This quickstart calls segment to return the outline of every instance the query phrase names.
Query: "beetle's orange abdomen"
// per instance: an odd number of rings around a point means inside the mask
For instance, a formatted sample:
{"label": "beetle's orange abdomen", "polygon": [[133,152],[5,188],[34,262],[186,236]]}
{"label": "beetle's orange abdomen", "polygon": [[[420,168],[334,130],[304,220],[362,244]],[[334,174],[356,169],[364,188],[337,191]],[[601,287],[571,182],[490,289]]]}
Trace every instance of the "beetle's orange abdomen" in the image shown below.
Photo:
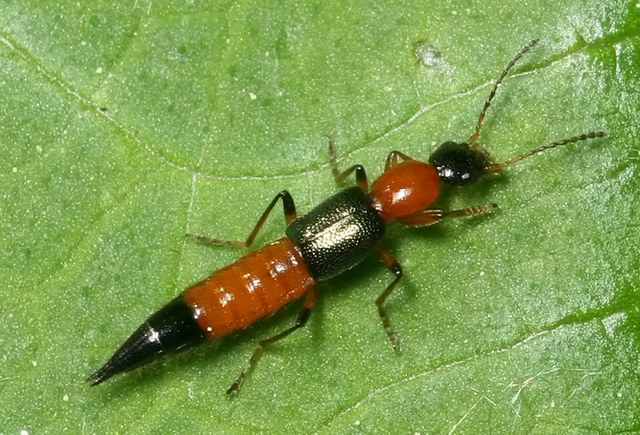
{"label": "beetle's orange abdomen", "polygon": [[407,160],[388,169],[373,183],[370,193],[373,205],[380,215],[386,222],[424,210],[435,201],[439,192],[440,177],[434,166],[414,160]]}
{"label": "beetle's orange abdomen", "polygon": [[185,290],[182,295],[183,300],[193,310],[197,323],[206,335],[207,339],[212,340],[223,336],[231,332],[248,327],[257,320],[276,311],[289,302],[299,298],[316,282],[310,274],[297,246],[288,237],[276,241],[253,253],[246,255],[235,263],[217,271],[205,280]]}

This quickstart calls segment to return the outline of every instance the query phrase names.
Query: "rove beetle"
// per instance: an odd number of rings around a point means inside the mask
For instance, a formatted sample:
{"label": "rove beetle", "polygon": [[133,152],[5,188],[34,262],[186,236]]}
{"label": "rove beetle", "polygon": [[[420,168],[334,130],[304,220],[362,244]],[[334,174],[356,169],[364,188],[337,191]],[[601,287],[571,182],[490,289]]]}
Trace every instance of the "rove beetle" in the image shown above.
{"label": "rove beetle", "polygon": [[293,197],[286,191],[282,191],[271,201],[245,242],[227,241],[186,234],[202,243],[250,246],[278,200],[282,200],[287,226],[284,237],[240,259],[235,263],[215,272],[207,279],[187,289],[163,308],[147,319],[115,353],[105,365],[87,379],[93,385],[97,385],[117,374],[128,371],[209,340],[213,340],[249,326],[259,319],[273,313],[289,302],[305,296],[305,301],[294,326],[258,344],[246,367],[226,393],[237,391],[265,348],[305,325],[317,298],[317,283],[336,276],[357,265],[371,252],[375,253],[396,277],[375,301],[388,338],[394,350],[400,349],[383,304],[403,275],[402,268],[392,254],[379,246],[388,223],[395,220],[408,227],[422,227],[432,225],[451,217],[471,217],[487,213],[498,206],[491,203],[448,212],[427,208],[437,199],[440,181],[457,187],[473,184],[484,174],[500,176],[503,168],[542,151],[571,143],[606,136],[602,131],[592,132],[542,146],[502,163],[494,163],[485,149],[477,143],[485,116],[499,86],[516,62],[538,42],[534,39],[516,55],[498,78],[480,114],[475,131],[465,143],[445,142],[431,155],[428,163],[417,161],[398,151],[393,151],[387,156],[384,173],[369,187],[365,171],[361,165],[355,165],[342,172],[338,170],[333,142],[329,140],[329,159],[335,181],[339,183],[355,172],[357,186],[342,190],[317,206],[304,216],[297,217]]}

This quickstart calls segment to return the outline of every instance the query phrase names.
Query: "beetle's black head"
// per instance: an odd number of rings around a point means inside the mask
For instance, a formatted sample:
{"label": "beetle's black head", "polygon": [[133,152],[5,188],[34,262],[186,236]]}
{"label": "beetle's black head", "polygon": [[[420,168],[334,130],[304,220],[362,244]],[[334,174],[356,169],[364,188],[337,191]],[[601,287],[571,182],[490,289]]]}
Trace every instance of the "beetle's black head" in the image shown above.
{"label": "beetle's black head", "polygon": [[485,172],[489,163],[485,155],[481,152],[472,148],[466,143],[445,142],[430,156],[429,163],[434,166],[437,170],[441,180],[446,183],[457,186],[465,186],[475,183]]}

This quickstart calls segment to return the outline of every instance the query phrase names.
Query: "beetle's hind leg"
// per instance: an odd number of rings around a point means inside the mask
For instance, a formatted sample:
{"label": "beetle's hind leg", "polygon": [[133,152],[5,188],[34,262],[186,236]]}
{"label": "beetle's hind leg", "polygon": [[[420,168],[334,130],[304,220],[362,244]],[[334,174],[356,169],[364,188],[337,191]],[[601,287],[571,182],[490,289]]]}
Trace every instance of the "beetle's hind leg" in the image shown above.
{"label": "beetle's hind leg", "polygon": [[303,327],[306,323],[310,315],[317,298],[317,288],[314,284],[307,292],[304,304],[298,316],[294,326],[268,339],[260,341],[258,346],[249,360],[248,364],[235,381],[225,393],[230,394],[239,390],[245,378],[257,362],[260,356],[266,347],[286,337],[296,330]]}
{"label": "beetle's hind leg", "polygon": [[294,200],[289,192],[285,190],[279,193],[269,204],[252,231],[245,241],[231,241],[212,238],[204,236],[191,234],[187,233],[186,236],[194,239],[202,243],[218,245],[228,245],[249,247],[252,243],[279,199],[282,199],[285,218],[287,225],[297,218]]}

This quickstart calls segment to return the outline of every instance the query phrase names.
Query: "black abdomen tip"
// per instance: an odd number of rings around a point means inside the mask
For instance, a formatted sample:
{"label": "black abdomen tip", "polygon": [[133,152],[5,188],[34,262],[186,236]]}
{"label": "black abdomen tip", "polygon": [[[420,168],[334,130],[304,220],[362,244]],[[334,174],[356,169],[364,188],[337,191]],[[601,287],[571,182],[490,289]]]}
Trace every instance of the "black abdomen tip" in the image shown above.
{"label": "black abdomen tip", "polygon": [[153,315],[131,335],[129,339],[119,348],[105,365],[89,377],[87,381],[93,386],[97,385],[116,375],[156,361],[171,353],[177,353],[205,341],[205,336],[196,321],[190,307],[183,301],[183,297],[179,296]]}
{"label": "black abdomen tip", "polygon": [[110,378],[116,374],[123,372],[119,368],[115,366],[109,360],[104,366],[87,378],[87,380],[91,386],[95,386],[101,383]]}

